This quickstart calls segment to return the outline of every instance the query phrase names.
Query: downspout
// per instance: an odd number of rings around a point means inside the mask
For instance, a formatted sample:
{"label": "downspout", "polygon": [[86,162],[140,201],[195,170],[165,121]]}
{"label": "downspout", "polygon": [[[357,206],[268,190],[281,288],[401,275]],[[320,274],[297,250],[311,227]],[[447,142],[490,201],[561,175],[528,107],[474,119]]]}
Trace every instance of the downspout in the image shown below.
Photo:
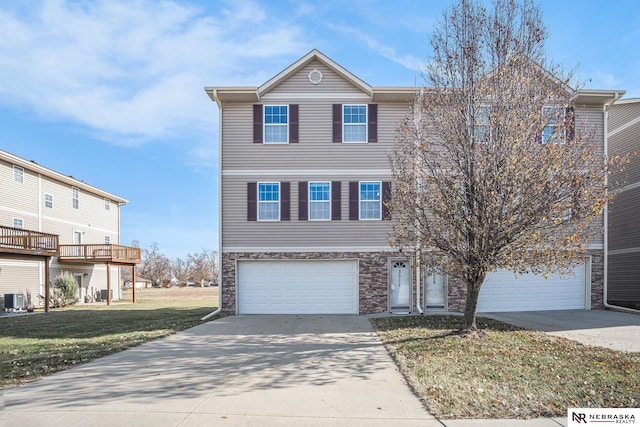
{"label": "downspout", "polygon": [[222,311],[222,265],[221,267],[222,259],[222,179],[222,107],[217,95],[217,89],[214,89],[214,97],[217,101],[219,112],[219,157],[218,180],[218,295],[218,306],[216,310],[204,316],[201,320],[206,321],[218,314]]}
{"label": "downspout", "polygon": [[[608,205],[606,203],[603,216],[604,222],[604,238],[603,242],[604,250],[604,258],[603,262],[604,270],[603,285],[604,289],[603,302],[605,308],[609,308],[636,313],[640,312],[640,311],[624,307],[614,305],[607,303],[608,297]],[[622,95],[616,93],[613,100],[609,103],[604,105],[603,109],[604,117],[604,152],[605,158],[608,154],[608,113],[609,107],[615,103]],[[605,176],[605,187],[608,187],[608,176]]]}
{"label": "downspout", "polygon": [[421,306],[421,296],[420,292],[421,286],[421,279],[422,275],[421,270],[421,248],[419,244],[416,253],[416,308],[419,314],[423,314],[423,309]]}

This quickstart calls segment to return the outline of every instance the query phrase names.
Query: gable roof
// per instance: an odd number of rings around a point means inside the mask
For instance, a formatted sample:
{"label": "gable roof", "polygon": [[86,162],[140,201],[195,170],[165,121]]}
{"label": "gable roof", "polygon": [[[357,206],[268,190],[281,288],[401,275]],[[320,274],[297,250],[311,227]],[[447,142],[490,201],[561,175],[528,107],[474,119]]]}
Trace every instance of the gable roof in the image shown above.
{"label": "gable roof", "polygon": [[71,176],[64,175],[53,170],[40,165],[32,160],[30,161],[0,149],[0,160],[4,161],[8,163],[47,177],[51,178],[59,182],[72,186],[101,197],[106,198],[121,205],[126,205],[128,201],[120,197],[85,183]]}
{"label": "gable roof", "polygon": [[259,102],[262,97],[277,87],[311,62],[318,61],[324,65],[375,101],[383,101],[396,102],[413,100],[419,88],[413,87],[373,87],[316,49],[314,49],[261,85],[257,87],[244,86],[240,87],[204,87],[205,91],[214,102],[220,107],[222,102]]}

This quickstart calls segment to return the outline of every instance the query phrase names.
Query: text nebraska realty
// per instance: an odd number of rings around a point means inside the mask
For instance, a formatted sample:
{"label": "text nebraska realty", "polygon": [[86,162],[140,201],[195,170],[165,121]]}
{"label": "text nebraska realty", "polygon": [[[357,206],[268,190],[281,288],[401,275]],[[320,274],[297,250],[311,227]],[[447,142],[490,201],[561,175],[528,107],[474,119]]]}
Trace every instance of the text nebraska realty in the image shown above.
{"label": "text nebraska realty", "polygon": [[596,413],[590,414],[572,412],[572,422],[582,423],[586,424],[590,422],[606,423],[621,424],[635,424],[636,419],[634,414],[604,414]]}

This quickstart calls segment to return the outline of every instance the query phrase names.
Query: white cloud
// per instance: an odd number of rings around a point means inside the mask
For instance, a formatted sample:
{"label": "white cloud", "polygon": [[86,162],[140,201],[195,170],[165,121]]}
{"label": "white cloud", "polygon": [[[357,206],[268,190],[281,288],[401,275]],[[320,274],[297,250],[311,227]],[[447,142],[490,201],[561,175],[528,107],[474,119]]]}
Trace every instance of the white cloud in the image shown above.
{"label": "white cloud", "polygon": [[0,42],[0,80],[11,83],[0,85],[0,102],[32,110],[46,117],[67,120],[86,126],[99,138],[118,144],[134,145],[153,139],[166,139],[186,132],[194,136],[205,128],[210,130],[214,107],[203,91],[205,85],[242,84],[242,74],[247,74],[258,61],[302,52],[301,28],[284,22],[267,22],[265,11],[257,4],[250,2],[235,2],[215,16],[207,15],[197,7],[172,1],[128,0],[101,0],[93,2],[75,2],[60,0],[47,0],[28,11],[12,11],[0,9],[0,27],[4,30]]}

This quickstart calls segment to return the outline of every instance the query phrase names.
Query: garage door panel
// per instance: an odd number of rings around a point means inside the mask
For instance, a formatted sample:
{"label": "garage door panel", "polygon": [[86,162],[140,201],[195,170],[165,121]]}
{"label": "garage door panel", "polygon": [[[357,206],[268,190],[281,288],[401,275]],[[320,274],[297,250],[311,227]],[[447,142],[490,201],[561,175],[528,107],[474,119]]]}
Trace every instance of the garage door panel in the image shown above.
{"label": "garage door panel", "polygon": [[260,314],[277,313],[300,314],[357,313],[358,265],[356,260],[289,261],[282,260],[274,261],[247,261],[238,261],[238,312],[244,314]]}
{"label": "garage door panel", "polygon": [[488,274],[481,289],[478,302],[478,312],[554,310],[567,309],[584,309],[586,292],[586,272],[584,264],[580,264],[574,270],[574,275],[551,274],[547,279],[541,275],[527,274],[515,276],[513,272],[506,270],[500,270]]}

